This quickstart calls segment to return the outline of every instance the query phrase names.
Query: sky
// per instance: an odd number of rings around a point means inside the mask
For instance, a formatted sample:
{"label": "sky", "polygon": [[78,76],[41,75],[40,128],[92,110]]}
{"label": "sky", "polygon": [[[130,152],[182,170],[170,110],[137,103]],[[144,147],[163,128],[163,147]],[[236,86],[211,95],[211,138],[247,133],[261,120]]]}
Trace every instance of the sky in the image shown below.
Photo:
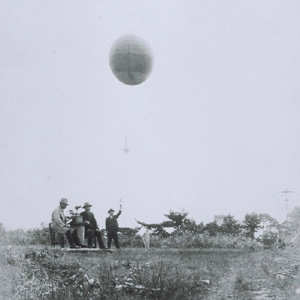
{"label": "sky", "polygon": [[[299,206],[300,152],[300,34],[300,1],[258,1],[248,0],[180,1],[176,0],[154,1],[77,1],[2,0],[0,4],[0,222],[8,229],[37,227],[50,222],[52,212],[63,196],[69,200],[70,209],[87,201],[93,204],[92,209],[102,229],[109,208],[118,209],[120,198],[123,205],[123,212],[119,219],[120,226],[136,226],[135,219],[150,223],[163,221],[170,209],[178,211],[184,208],[197,223],[213,221],[215,215],[231,214],[241,221],[247,212],[268,213],[282,222],[286,214],[283,190],[289,189],[289,207]],[[116,79],[109,67],[109,50],[116,39],[127,34],[139,36],[151,46],[154,62],[152,73],[144,83],[134,86],[125,85]],[[124,153],[124,147],[126,136],[130,152]]]}

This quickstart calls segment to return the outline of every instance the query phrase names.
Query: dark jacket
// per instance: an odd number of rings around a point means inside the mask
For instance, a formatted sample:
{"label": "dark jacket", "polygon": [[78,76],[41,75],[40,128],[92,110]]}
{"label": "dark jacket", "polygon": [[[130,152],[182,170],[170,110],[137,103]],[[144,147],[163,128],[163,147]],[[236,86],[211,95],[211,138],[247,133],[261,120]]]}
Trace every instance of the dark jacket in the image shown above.
{"label": "dark jacket", "polygon": [[106,231],[110,232],[113,231],[117,231],[119,227],[118,228],[118,223],[117,219],[121,214],[121,209],[117,214],[112,217],[110,217],[110,216],[106,218]]}
{"label": "dark jacket", "polygon": [[96,219],[95,218],[93,213],[92,212],[88,212],[88,213],[84,211],[85,212],[80,213],[81,216],[83,216],[83,221],[89,221],[90,224],[86,224],[85,227],[86,230],[91,229],[95,230],[98,229],[99,229],[97,223]]}

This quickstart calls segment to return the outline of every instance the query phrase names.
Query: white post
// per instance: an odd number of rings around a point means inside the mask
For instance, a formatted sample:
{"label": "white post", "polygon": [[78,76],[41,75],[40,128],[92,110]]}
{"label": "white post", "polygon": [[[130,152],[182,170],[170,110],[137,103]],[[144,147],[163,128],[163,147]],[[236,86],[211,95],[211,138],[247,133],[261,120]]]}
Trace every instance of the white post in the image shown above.
{"label": "white post", "polygon": [[148,251],[150,247],[150,236],[149,231],[150,230],[146,229],[145,237],[146,243],[145,244],[147,252]]}

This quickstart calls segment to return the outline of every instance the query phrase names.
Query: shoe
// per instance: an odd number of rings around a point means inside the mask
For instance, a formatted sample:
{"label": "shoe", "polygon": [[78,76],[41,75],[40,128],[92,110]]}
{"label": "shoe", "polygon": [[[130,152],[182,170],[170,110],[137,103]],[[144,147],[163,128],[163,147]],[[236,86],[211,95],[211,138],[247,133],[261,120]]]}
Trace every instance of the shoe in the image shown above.
{"label": "shoe", "polygon": [[90,246],[84,245],[81,244],[80,247],[83,248],[88,248]]}
{"label": "shoe", "polygon": [[70,248],[75,249],[82,248],[80,246],[73,244],[75,245],[71,245]]}

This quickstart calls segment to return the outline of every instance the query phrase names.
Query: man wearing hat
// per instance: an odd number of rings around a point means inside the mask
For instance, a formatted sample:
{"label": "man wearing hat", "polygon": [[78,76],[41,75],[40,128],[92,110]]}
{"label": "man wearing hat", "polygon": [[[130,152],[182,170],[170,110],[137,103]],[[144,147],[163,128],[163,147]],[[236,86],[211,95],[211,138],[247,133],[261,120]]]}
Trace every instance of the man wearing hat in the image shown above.
{"label": "man wearing hat", "polygon": [[122,210],[122,206],[120,203],[120,208],[119,212],[115,215],[114,216],[114,211],[115,210],[111,209],[108,211],[109,215],[110,216],[106,218],[106,228],[108,240],[108,248],[112,248],[111,247],[112,238],[114,240],[116,248],[119,249],[120,249],[119,243],[118,240],[118,233],[117,235],[118,229],[118,223],[117,219],[121,214]]}
{"label": "man wearing hat", "polygon": [[64,210],[68,205],[68,201],[66,198],[62,198],[59,203],[59,207],[55,209],[52,213],[52,215],[51,226],[54,231],[61,234],[65,234],[70,244],[70,248],[81,248],[75,244],[70,228],[70,227],[71,226],[66,224],[66,218],[64,214]]}
{"label": "man wearing hat", "polygon": [[86,224],[85,225],[85,235],[87,236],[88,240],[88,247],[92,247],[94,237],[95,235],[98,241],[100,249],[105,249],[105,245],[104,245],[98,225],[93,213],[90,211],[92,206],[89,202],[85,202],[83,207],[85,211],[79,215],[83,216],[83,220]]}

